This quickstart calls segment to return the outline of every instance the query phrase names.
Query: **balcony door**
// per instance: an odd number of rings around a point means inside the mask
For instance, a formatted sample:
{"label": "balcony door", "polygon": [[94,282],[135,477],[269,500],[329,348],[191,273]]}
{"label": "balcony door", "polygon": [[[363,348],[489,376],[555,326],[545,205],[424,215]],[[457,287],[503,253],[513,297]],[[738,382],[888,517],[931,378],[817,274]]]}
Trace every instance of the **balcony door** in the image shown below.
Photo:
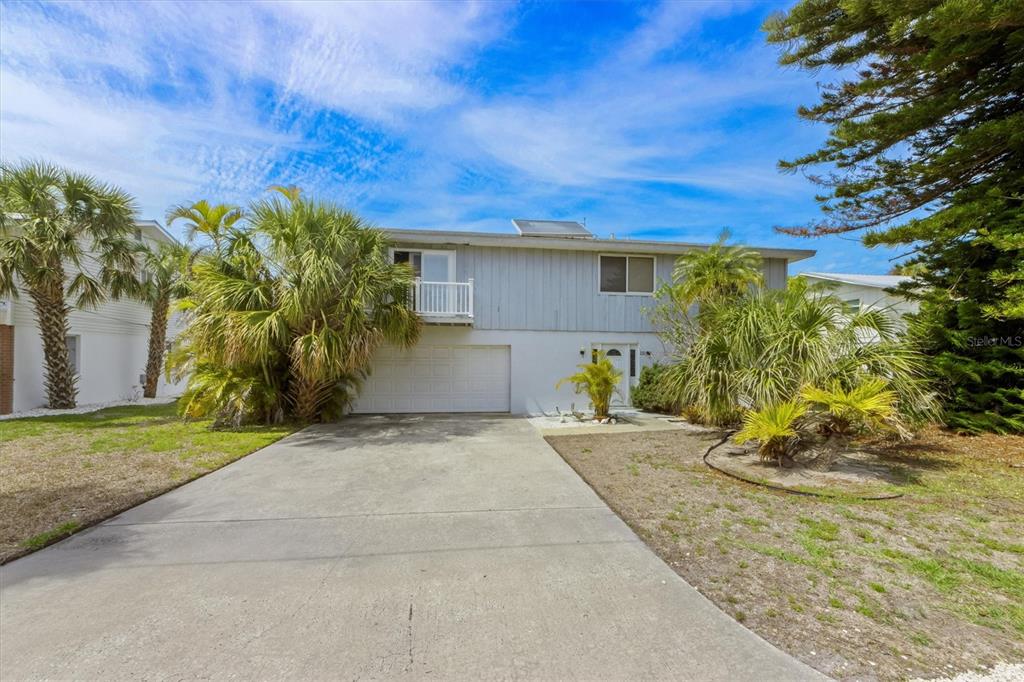
{"label": "balcony door", "polygon": [[392,251],[394,263],[409,263],[415,275],[425,282],[438,282],[443,283],[455,281],[455,252],[438,250],[396,250]]}
{"label": "balcony door", "polygon": [[397,263],[408,263],[419,280],[419,284],[414,290],[414,304],[417,311],[428,314],[454,314],[459,301],[455,282],[455,252],[440,250],[393,250],[393,260]]}

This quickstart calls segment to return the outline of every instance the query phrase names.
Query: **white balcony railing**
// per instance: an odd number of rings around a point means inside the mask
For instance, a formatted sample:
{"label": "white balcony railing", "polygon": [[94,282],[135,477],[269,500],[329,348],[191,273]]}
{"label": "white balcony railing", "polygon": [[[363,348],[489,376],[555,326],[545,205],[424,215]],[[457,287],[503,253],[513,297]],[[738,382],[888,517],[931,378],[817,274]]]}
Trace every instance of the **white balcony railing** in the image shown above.
{"label": "white balcony railing", "polygon": [[414,310],[422,316],[473,318],[473,279],[471,278],[466,282],[429,282],[416,278],[413,286],[412,297]]}

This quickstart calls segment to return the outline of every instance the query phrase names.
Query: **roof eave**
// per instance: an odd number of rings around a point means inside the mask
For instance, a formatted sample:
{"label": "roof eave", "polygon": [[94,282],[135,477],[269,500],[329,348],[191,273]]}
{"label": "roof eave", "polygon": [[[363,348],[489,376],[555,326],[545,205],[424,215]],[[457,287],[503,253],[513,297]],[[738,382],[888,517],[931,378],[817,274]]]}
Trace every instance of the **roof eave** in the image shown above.
{"label": "roof eave", "polygon": [[[487,246],[565,250],[606,251],[654,254],[678,254],[689,250],[709,248],[710,244],[702,243],[674,242],[621,239],[590,239],[522,236],[515,234],[408,229],[398,228],[383,228],[395,242],[406,243]],[[789,249],[749,246],[764,257],[773,258],[783,258],[792,263],[809,258],[816,254],[816,250]]]}

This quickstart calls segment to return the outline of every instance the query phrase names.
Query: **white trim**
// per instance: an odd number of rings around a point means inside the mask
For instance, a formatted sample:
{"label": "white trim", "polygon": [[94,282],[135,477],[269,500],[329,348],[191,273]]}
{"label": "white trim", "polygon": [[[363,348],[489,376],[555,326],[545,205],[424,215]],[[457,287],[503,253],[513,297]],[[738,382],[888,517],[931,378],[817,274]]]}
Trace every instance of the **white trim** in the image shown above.
{"label": "white trim", "polygon": [[[657,260],[656,256],[644,254],[610,253],[598,253],[597,281],[597,290],[599,295],[614,296],[636,296],[653,297],[654,293],[657,288]],[[601,259],[605,257],[616,258],[626,258],[626,279],[625,283],[627,291],[606,291],[601,288]],[[629,258],[642,258],[652,260],[652,288],[650,292],[634,291],[628,291],[629,286]]]}
{"label": "white trim", "polygon": [[[413,229],[383,228],[384,232],[397,244],[431,244],[550,249],[631,253],[650,255],[657,254],[679,255],[692,250],[707,250],[710,245],[706,243],[675,242],[625,239],[588,239],[549,237],[532,237],[513,234]],[[812,257],[816,254],[816,250],[800,249],[784,249],[765,247],[750,247],[765,258],[783,259],[794,262]]]}

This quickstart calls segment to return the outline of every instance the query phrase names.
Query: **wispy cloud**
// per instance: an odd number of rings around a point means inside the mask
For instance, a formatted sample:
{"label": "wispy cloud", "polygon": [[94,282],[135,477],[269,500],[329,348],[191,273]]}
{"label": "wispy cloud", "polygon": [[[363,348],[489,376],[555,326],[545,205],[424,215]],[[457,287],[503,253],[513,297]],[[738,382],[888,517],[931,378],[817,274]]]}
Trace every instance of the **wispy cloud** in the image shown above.
{"label": "wispy cloud", "polygon": [[[0,144],[5,158],[43,157],[96,174],[137,194],[147,216],[158,217],[172,204],[204,196],[242,203],[274,183],[295,184],[358,209],[382,225],[460,229],[507,229],[511,216],[585,217],[598,233],[709,240],[726,224],[748,242],[808,246],[771,232],[771,225],[801,223],[814,215],[813,191],[802,177],[778,175],[775,161],[812,148],[822,133],[794,120],[795,105],[814,99],[814,85],[805,74],[781,70],[756,29],[767,8],[746,2],[669,2],[645,5],[527,5],[491,2],[151,2],[0,3]],[[842,243],[837,259],[866,268],[880,256]]]}

